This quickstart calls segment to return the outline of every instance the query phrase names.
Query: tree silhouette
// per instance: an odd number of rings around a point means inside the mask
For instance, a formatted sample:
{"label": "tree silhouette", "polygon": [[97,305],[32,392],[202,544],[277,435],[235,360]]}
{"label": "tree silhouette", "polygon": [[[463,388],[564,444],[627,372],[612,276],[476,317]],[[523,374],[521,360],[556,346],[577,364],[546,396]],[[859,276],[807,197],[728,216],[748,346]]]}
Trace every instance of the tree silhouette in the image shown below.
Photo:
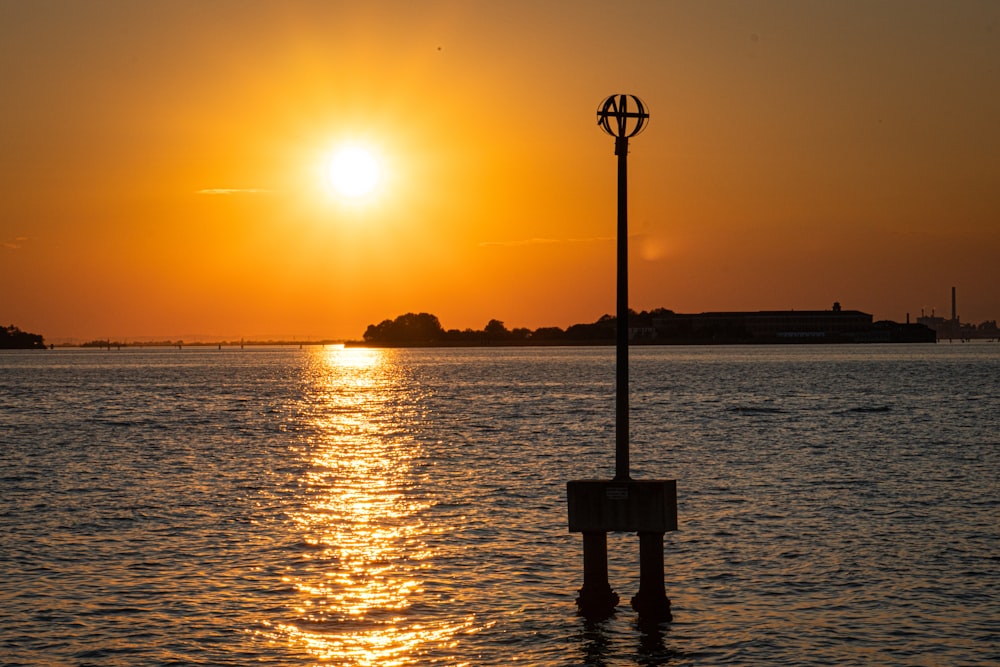
{"label": "tree silhouette", "polygon": [[575,324],[566,329],[566,335],[567,339],[578,341],[610,341],[615,339],[617,317],[605,314],[594,323],[588,324]]}
{"label": "tree silhouette", "polygon": [[0,349],[45,349],[46,346],[44,342],[43,336],[22,331],[14,325],[8,326],[0,326]]}
{"label": "tree silhouette", "polygon": [[484,330],[485,335],[488,341],[501,341],[507,339],[509,336],[509,332],[503,322],[492,318],[487,324]]}
{"label": "tree silhouette", "polygon": [[385,320],[377,325],[369,325],[363,336],[365,342],[377,344],[406,345],[428,345],[442,341],[445,333],[437,317],[427,313],[408,313],[398,317],[394,320]]}

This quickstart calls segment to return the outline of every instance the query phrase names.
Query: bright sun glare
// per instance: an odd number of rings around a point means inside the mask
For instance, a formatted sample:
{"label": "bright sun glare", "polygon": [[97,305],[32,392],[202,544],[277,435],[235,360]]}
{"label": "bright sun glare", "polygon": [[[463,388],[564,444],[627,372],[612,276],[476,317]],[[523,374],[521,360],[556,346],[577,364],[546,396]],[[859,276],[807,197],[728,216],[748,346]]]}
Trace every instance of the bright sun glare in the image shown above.
{"label": "bright sun glare", "polygon": [[352,198],[360,198],[372,192],[378,184],[381,176],[379,164],[372,152],[362,147],[356,146],[348,146],[335,151],[331,156],[327,165],[326,175],[328,183],[337,193]]}

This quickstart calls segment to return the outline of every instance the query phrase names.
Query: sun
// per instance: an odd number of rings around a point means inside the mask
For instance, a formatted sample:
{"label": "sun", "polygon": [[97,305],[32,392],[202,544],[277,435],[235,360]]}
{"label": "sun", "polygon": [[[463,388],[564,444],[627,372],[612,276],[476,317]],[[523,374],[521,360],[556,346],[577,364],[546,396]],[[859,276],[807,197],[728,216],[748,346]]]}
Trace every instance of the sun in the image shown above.
{"label": "sun", "polygon": [[326,180],[335,192],[352,199],[362,198],[374,191],[381,179],[381,171],[379,163],[372,151],[360,146],[351,145],[340,148],[332,153],[326,165]]}

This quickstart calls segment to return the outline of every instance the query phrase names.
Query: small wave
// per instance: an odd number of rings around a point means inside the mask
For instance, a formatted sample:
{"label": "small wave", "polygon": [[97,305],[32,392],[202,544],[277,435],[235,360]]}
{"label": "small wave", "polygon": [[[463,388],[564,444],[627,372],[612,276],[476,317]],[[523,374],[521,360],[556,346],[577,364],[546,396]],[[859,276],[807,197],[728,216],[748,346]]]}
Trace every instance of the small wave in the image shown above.
{"label": "small wave", "polygon": [[786,413],[786,410],[777,407],[759,406],[735,406],[728,408],[728,411],[743,415],[761,415],[782,414]]}
{"label": "small wave", "polygon": [[892,411],[890,406],[883,405],[881,406],[861,406],[847,409],[839,412],[841,414],[856,414],[879,413],[886,413]]}

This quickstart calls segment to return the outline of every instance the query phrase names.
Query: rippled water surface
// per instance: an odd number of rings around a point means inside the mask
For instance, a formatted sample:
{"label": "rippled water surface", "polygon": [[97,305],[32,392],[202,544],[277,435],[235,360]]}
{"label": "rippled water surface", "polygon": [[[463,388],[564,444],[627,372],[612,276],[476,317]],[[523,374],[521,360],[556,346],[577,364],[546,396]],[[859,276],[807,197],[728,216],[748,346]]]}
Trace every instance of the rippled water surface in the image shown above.
{"label": "rippled water surface", "polygon": [[1000,344],[969,345],[649,348],[632,349],[632,476],[678,479],[680,531],[666,535],[666,588],[673,604],[674,622],[641,628],[627,602],[638,586],[638,539],[630,534],[609,535],[611,583],[624,602],[612,619],[592,624],[577,616],[574,600],[582,578],[581,537],[566,531],[565,481],[614,475],[614,348],[394,350],[319,348],[0,352],[0,664],[9,665],[758,665],[987,665],[1000,663]]}

